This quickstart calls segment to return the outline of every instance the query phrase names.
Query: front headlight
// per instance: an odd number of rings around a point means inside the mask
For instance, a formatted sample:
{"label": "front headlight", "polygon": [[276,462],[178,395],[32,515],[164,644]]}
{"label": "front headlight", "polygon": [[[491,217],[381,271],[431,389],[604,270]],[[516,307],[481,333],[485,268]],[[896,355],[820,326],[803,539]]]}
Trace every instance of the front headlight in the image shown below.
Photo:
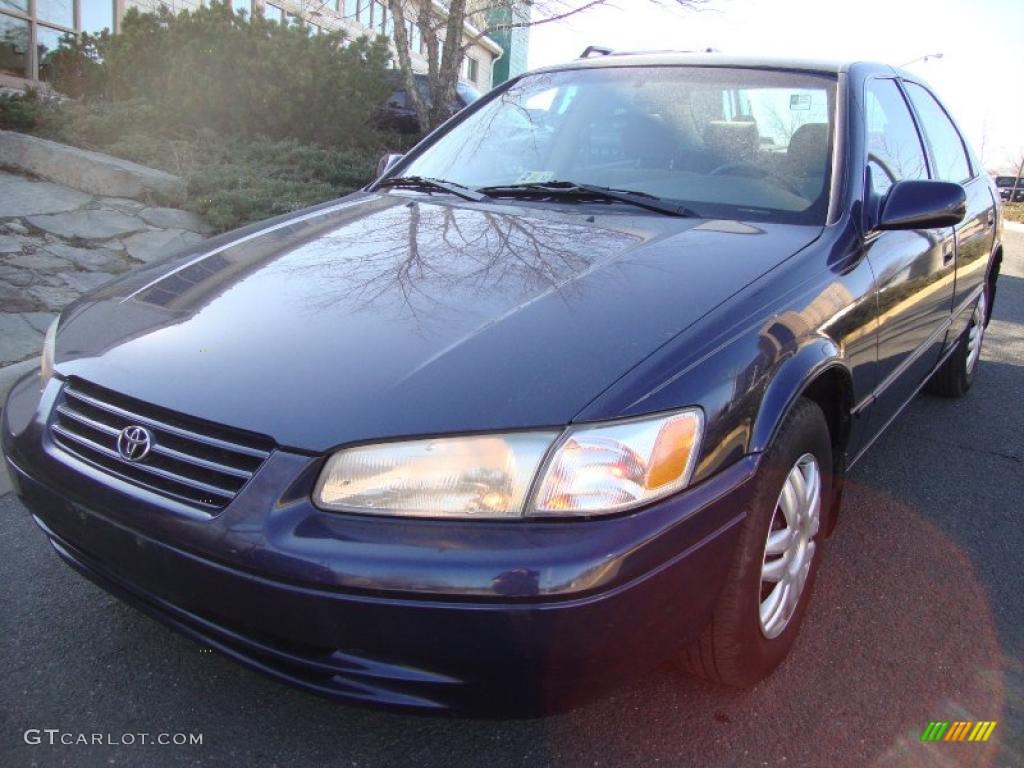
{"label": "front headlight", "polygon": [[535,432],[428,439],[344,448],[329,458],[312,495],[316,505],[329,510],[401,516],[456,518],[512,518],[526,516],[592,516],[624,511],[684,489],[693,473],[703,432],[703,412],[693,408],[656,416],[598,425],[571,427],[556,441],[556,432]]}
{"label": "front headlight", "polygon": [[55,342],[55,338],[60,317],[58,316],[50,325],[45,333],[40,362],[40,389],[44,388],[52,377],[54,368]]}
{"label": "front headlight", "polygon": [[556,435],[552,433],[510,433],[501,435],[442,438],[362,446],[341,450],[330,457],[319,479],[314,494],[316,505],[326,509],[405,516],[440,517],[516,517],[521,515],[525,500],[538,467]]}

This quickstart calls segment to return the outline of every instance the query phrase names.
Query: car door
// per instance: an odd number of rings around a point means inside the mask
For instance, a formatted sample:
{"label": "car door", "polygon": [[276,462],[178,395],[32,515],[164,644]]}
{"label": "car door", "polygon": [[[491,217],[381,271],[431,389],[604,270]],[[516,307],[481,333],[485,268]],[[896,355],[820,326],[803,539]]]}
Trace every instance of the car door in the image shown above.
{"label": "car door", "polygon": [[888,191],[897,181],[929,178],[929,168],[924,145],[911,111],[896,79],[872,78],[865,84],[866,157],[865,204],[867,221],[864,248],[876,279],[878,377],[873,401],[870,431],[879,432],[914,394],[939,361],[950,320],[955,278],[955,235],[952,228],[920,230],[871,231]]}
{"label": "car door", "polygon": [[904,81],[903,86],[918,118],[929,154],[934,178],[959,183],[964,187],[967,199],[967,212],[962,222],[955,227],[956,245],[955,291],[952,303],[954,325],[947,337],[947,345],[955,344],[966,325],[969,314],[966,310],[970,308],[987,276],[987,269],[995,235],[995,204],[987,178],[981,168],[973,167],[963,138],[948,114],[932,93],[919,83]]}

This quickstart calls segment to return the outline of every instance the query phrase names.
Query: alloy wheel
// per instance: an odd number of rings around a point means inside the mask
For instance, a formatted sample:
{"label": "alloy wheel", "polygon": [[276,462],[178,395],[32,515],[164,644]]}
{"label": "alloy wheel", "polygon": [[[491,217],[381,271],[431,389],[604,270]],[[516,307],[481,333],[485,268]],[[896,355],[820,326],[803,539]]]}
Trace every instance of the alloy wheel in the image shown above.
{"label": "alloy wheel", "polygon": [[762,634],[770,640],[781,634],[794,614],[807,582],[816,547],[814,538],[820,528],[821,506],[821,474],[817,459],[809,452],[798,459],[788,474],[776,504],[765,545],[760,582],[759,617]]}
{"label": "alloy wheel", "polygon": [[985,318],[987,307],[986,292],[982,291],[974,311],[968,332],[966,365],[967,373],[971,374],[974,370],[980,357],[981,350],[985,328]]}

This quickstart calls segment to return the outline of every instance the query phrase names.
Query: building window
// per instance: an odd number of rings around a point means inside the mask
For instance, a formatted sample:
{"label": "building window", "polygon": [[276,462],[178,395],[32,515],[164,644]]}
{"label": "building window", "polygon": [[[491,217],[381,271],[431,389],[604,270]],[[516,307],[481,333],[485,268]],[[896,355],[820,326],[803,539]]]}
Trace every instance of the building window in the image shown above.
{"label": "building window", "polygon": [[37,25],[36,45],[39,79],[48,82],[51,78],[52,56],[60,47],[64,36],[70,36],[73,40],[73,33],[41,25]]}
{"label": "building window", "polygon": [[371,22],[372,8],[370,0],[357,0],[358,5],[356,17],[358,22],[363,24],[369,26]]}
{"label": "building window", "polygon": [[408,23],[410,27],[409,38],[410,49],[414,52],[422,52],[422,44],[420,28],[413,20]]}
{"label": "building window", "polygon": [[251,4],[251,0],[232,0],[231,4],[234,11],[237,12],[244,12],[248,15],[251,14],[252,9]]}
{"label": "building window", "polygon": [[264,17],[268,20],[283,24],[285,20],[285,15],[283,9],[267,2],[264,7]]}
{"label": "building window", "polygon": [[5,14],[0,14],[0,72],[20,77],[29,77],[29,47],[30,31],[28,22]]}
{"label": "building window", "polygon": [[72,0],[36,0],[36,15],[39,20],[49,22],[69,28],[74,28],[74,8]]}
{"label": "building window", "polygon": [[[113,31],[114,27],[114,0],[100,0],[96,2],[88,2],[84,0],[80,3],[82,31],[94,34],[98,33],[105,29]],[[235,6],[242,5],[249,6],[249,0],[241,3],[236,0]]]}
{"label": "building window", "polygon": [[477,59],[467,56],[465,63],[465,73],[466,79],[472,82],[477,82],[479,75],[479,63]]}
{"label": "building window", "polygon": [[360,2],[359,0],[344,0],[344,16],[354,19],[358,18]]}
{"label": "building window", "polygon": [[48,60],[61,45],[66,35],[76,35],[82,32],[97,33],[105,29],[113,31],[115,24],[115,0],[0,0],[0,73],[33,80],[48,80],[50,66]]}

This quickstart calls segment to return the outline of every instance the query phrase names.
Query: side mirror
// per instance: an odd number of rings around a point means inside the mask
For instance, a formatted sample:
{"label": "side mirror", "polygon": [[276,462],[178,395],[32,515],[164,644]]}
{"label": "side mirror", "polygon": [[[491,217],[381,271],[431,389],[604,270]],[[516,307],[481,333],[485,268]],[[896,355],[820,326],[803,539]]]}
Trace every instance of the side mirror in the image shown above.
{"label": "side mirror", "polygon": [[387,153],[379,159],[376,170],[376,178],[380,178],[398,162],[403,156],[403,154],[397,153]]}
{"label": "side mirror", "polygon": [[966,194],[961,184],[931,180],[907,180],[896,182],[887,193],[882,203],[877,229],[886,230],[930,229],[954,226],[962,221],[966,213]]}

